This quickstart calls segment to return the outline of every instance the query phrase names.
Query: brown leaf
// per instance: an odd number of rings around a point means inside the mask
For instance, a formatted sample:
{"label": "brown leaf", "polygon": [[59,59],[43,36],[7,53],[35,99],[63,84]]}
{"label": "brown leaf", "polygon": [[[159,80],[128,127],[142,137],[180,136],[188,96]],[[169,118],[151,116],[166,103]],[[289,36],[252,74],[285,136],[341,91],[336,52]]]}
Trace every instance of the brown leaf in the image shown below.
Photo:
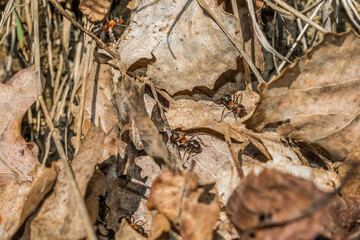
{"label": "brown leaf", "polygon": [[150,238],[148,238],[152,240],[154,239],[158,239],[165,231],[165,233],[169,231],[171,227],[171,226],[168,220],[163,214],[159,213],[154,216],[153,219],[151,230]]}
{"label": "brown leaf", "polygon": [[107,187],[107,183],[105,175],[99,170],[95,169],[94,175],[93,175],[88,184],[86,192],[85,200],[88,211],[93,224],[95,224],[96,221],[98,216],[99,210],[99,203],[98,196],[105,196],[106,191]]}
{"label": "brown leaf", "polygon": [[219,216],[220,211],[220,207],[218,201],[214,200],[207,202],[203,202],[200,200],[202,196],[203,192],[200,188],[195,192],[193,192],[189,195],[187,197],[182,210],[181,215],[180,232],[183,239],[194,239],[192,240],[200,239],[212,239],[213,228]]}
{"label": "brown leaf", "polygon": [[343,239],[348,235],[356,231],[360,226],[356,219],[360,211],[360,198],[342,198],[335,195],[321,192],[310,182],[287,174],[283,174],[272,170],[265,170],[258,176],[251,174],[244,179],[244,180],[234,192],[229,201],[226,210],[230,219],[244,239],[265,239],[314,239],[320,235],[332,239]]}
{"label": "brown leaf", "polygon": [[[5,84],[0,83],[0,108],[1,112],[0,123],[0,218],[0,236],[4,239],[8,239],[12,237],[24,221],[36,208],[50,189],[56,177],[55,171],[49,170],[43,171],[38,160],[38,147],[33,143],[28,143],[21,137],[21,122],[23,117],[26,112],[37,99],[37,94],[34,70],[22,70],[9,79],[9,81]],[[42,84],[44,85],[46,79],[42,78]]]}
{"label": "brown leaf", "polygon": [[103,20],[108,13],[110,8],[113,1],[114,0],[81,0],[80,3],[79,8],[83,14],[87,16],[92,22],[98,22]]}
{"label": "brown leaf", "polygon": [[360,38],[352,32],[338,35],[326,34],[323,41],[287,69],[276,79],[268,83],[259,86],[261,100],[252,117],[245,122],[248,128],[260,130],[267,124],[278,123],[277,131],[284,137],[319,145],[327,151],[333,160],[342,160],[352,151],[360,136],[358,131],[360,127],[359,116],[360,97],[358,93],[360,88],[360,69],[357,65],[360,61]]}
{"label": "brown leaf", "polygon": [[[259,173],[264,169],[275,169],[281,172],[291,174],[291,175],[312,181],[319,189],[329,192],[334,191],[335,188],[340,187],[340,178],[334,171],[314,168],[303,165],[297,154],[289,144],[285,144],[281,139],[279,135],[275,132],[254,133],[248,130],[242,130],[242,134],[249,137],[250,141],[258,148],[262,145],[262,153],[266,152],[271,157],[265,160],[260,157],[262,156],[254,156],[250,159],[246,159],[243,151],[241,158],[243,170],[246,176],[251,172]],[[251,150],[251,154],[254,154],[255,150]],[[255,138],[257,143],[255,144]]]}
{"label": "brown leaf", "polygon": [[[30,239],[78,239],[86,237],[86,234],[83,223],[79,215],[79,212],[71,192],[68,179],[63,168],[59,173],[58,178],[54,190],[43,203],[38,213],[30,222]],[[84,138],[81,149],[72,161],[71,165],[75,176],[78,187],[83,196],[85,195],[86,188],[94,172],[94,167],[102,156],[104,145],[104,134],[100,128],[92,127]]]}
{"label": "brown leaf", "polygon": [[151,210],[157,210],[162,214],[176,226],[178,226],[183,239],[210,239],[212,236],[213,228],[218,218],[220,210],[220,207],[216,198],[215,195],[208,194],[207,190],[198,187],[198,177],[194,174],[189,174],[187,171],[177,172],[166,171],[159,177],[155,180],[152,186],[148,202],[148,208]]}
{"label": "brown leaf", "polygon": [[[245,108],[248,114],[240,119],[235,117],[233,113],[223,105],[215,101],[206,101],[204,100],[196,101],[189,99],[182,99],[170,102],[169,107],[165,114],[171,128],[174,129],[180,129],[184,131],[196,129],[210,129],[223,135],[225,135],[225,129],[228,125],[226,124],[241,126],[241,123],[250,117],[250,113],[255,109],[255,105],[259,100],[258,94],[248,89],[244,91],[238,91],[235,95],[238,100]],[[243,143],[246,140],[242,137],[232,133],[232,138]]]}
{"label": "brown leaf", "polygon": [[[184,90],[191,90],[197,86],[204,86],[208,88],[213,88],[215,82],[222,73],[230,69],[236,69],[236,60],[239,55],[239,53],[212,19],[207,16],[196,1],[192,1],[173,29],[169,37],[169,44],[176,58],[171,55],[167,42],[167,35],[176,17],[185,5],[187,0],[174,1],[170,0],[163,0],[141,1],[137,0],[132,2],[128,7],[132,10],[133,20],[123,35],[119,47],[118,51],[121,61],[119,66],[122,71],[126,70],[137,61],[144,58],[157,60],[149,65],[147,75],[152,78],[157,87],[164,89],[171,94]],[[238,33],[240,27],[237,19],[232,15],[228,14],[212,0],[206,0],[206,2],[214,14],[223,24],[229,33],[236,37],[239,41]]]}

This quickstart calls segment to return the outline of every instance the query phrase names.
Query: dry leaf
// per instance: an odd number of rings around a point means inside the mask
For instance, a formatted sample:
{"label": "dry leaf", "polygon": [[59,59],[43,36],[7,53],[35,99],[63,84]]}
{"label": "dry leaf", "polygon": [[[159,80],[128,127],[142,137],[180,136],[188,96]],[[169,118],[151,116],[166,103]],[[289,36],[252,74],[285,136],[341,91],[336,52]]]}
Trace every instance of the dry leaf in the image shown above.
{"label": "dry leaf", "polygon": [[[63,168],[59,173],[57,181],[54,190],[43,203],[36,216],[30,222],[30,239],[80,239],[86,237],[86,234],[83,221],[81,219],[77,206],[70,189],[69,181]],[[80,191],[84,197],[88,183],[94,172],[94,167],[102,156],[104,145],[104,134],[100,128],[92,127],[84,138],[81,149],[72,161],[71,165]]]}
{"label": "dry leaf", "polygon": [[179,227],[179,230],[183,239],[210,239],[220,211],[220,207],[214,194],[209,194],[206,189],[203,189],[198,186],[198,179],[196,175],[190,174],[186,171],[180,172],[175,172],[167,171],[155,180],[152,186],[148,202],[148,208],[151,210],[157,210],[173,223],[173,225]]}
{"label": "dry leaf", "polygon": [[[139,60],[144,58],[157,60],[149,65],[147,75],[152,78],[157,87],[164,89],[171,94],[184,90],[191,90],[197,86],[204,86],[208,88],[213,88],[215,82],[221,74],[227,70],[236,68],[236,60],[239,55],[239,53],[212,19],[205,15],[203,9],[198,5],[197,1],[192,1],[187,9],[174,27],[169,37],[169,44],[176,58],[171,55],[167,42],[167,36],[171,26],[177,16],[188,0],[171,1],[173,0],[160,0],[142,1],[138,0],[132,2],[128,7],[132,12],[132,21],[127,29],[122,36],[118,51],[121,60],[119,66],[122,71],[126,70],[133,64]],[[232,15],[227,13],[212,0],[206,0],[206,2],[214,14],[223,24],[228,32],[234,36],[239,41],[238,33],[240,27],[237,19]]]}
{"label": "dry leaf", "polygon": [[79,8],[83,14],[87,16],[92,22],[98,22],[103,20],[108,13],[112,4],[113,0],[81,0],[80,3]]}
{"label": "dry leaf", "polygon": [[[56,177],[56,173],[52,170],[43,171],[38,160],[38,147],[33,143],[28,143],[21,137],[21,122],[23,117],[26,112],[37,99],[35,76],[34,70],[22,70],[9,79],[9,81],[5,84],[0,83],[0,107],[2,115],[0,119],[0,133],[1,137],[0,142],[0,236],[4,239],[10,239],[15,233],[24,221],[36,208],[50,189]],[[45,85],[45,79],[42,77],[42,84]]]}
{"label": "dry leaf", "polygon": [[[183,99],[170,102],[168,111],[165,114],[171,128],[174,129],[180,129],[184,131],[196,129],[210,129],[223,135],[225,135],[225,130],[228,126],[228,124],[232,125],[241,126],[241,123],[250,117],[251,113],[255,108],[256,103],[260,100],[257,94],[249,89],[244,90],[246,91],[238,91],[233,98],[237,98],[239,103],[241,103],[249,114],[241,118],[238,117],[235,119],[234,113],[218,102],[214,101],[206,101],[204,100],[196,101],[189,99]],[[240,142],[245,142],[244,138],[234,133],[231,137]]]}
{"label": "dry leaf", "polygon": [[99,213],[99,202],[98,197],[101,196],[105,196],[106,191],[107,187],[106,177],[105,176],[100,170],[96,169],[93,175],[88,184],[86,192],[85,199],[86,204],[90,218],[91,220],[94,225],[96,221]]}
{"label": "dry leaf", "polygon": [[241,239],[272,239],[276,240],[295,239],[314,239],[321,235],[327,238],[334,239],[342,239],[358,230],[360,225],[356,220],[360,212],[360,198],[343,198],[339,197],[334,194],[329,194],[319,191],[311,182],[272,170],[264,170],[258,177],[253,174],[248,175],[234,192],[229,201],[226,210],[231,221],[236,227],[241,235]]}
{"label": "dry leaf", "polygon": [[157,239],[163,234],[169,231],[171,227],[171,226],[168,220],[163,214],[159,213],[153,217],[153,221],[151,229],[150,239],[152,240]]}
{"label": "dry leaf", "polygon": [[258,143],[263,145],[264,148],[271,158],[264,161],[264,160],[259,157],[255,157],[248,162],[242,155],[242,161],[244,174],[247,175],[253,171],[258,174],[266,168],[273,169],[305,179],[310,180],[321,190],[329,192],[333,191],[335,188],[340,187],[340,177],[333,171],[321,169],[313,168],[309,166],[304,166],[295,151],[288,145],[286,146],[281,140],[280,136],[275,132],[266,132],[259,134],[252,133],[251,131],[246,131],[242,133],[249,134],[250,136],[258,139]]}
{"label": "dry leaf", "polygon": [[259,86],[261,100],[252,117],[246,121],[246,126],[252,129],[260,130],[267,124],[278,123],[277,131],[284,137],[319,145],[325,149],[330,155],[332,160],[342,160],[352,151],[360,136],[359,108],[360,104],[360,97],[359,93],[360,87],[360,69],[358,65],[360,61],[360,39],[352,31],[341,35],[326,34],[323,41],[287,69],[276,79],[268,83]]}

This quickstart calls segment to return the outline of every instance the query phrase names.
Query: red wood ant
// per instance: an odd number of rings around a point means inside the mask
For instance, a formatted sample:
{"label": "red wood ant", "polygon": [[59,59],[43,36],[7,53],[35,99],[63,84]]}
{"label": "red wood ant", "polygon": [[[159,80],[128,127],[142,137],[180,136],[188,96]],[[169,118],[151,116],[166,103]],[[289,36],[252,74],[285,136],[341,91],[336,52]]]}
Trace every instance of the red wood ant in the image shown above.
{"label": "red wood ant", "polygon": [[125,219],[134,230],[138,233],[145,237],[147,237],[147,235],[143,227],[144,226],[146,222],[144,222],[141,220],[135,221],[135,218],[130,215],[131,214],[127,212],[126,215],[128,216],[124,216],[120,218],[119,223],[122,219],[126,218]]}
{"label": "red wood ant", "polygon": [[92,32],[96,35],[98,36],[102,31],[107,32],[108,32],[109,29],[113,29],[116,25],[120,25],[124,22],[123,20],[119,18],[116,18],[113,20],[108,21],[105,25],[103,22],[96,25],[92,28]]}
{"label": "red wood ant", "polygon": [[[202,148],[200,144],[197,140],[193,139],[196,136],[193,136],[189,139],[186,138],[184,134],[178,133],[173,133],[170,137],[170,141],[174,144],[175,144],[180,148],[185,150],[185,152],[183,158],[185,157],[186,153],[188,153],[190,158],[192,153],[198,154],[202,152]],[[202,141],[199,137],[200,142],[205,146],[207,146],[203,143],[202,142]]]}
{"label": "red wood ant", "polygon": [[[243,104],[241,104],[241,100],[242,100],[241,98],[239,102],[237,98],[233,99],[230,95],[225,95],[215,102],[222,104],[223,105],[232,112],[233,112],[236,120],[237,117],[241,118],[247,115],[247,112]],[[225,109],[224,109],[221,116],[221,120],[218,122],[220,122],[231,112],[227,113],[224,117],[224,113]],[[242,99],[242,94],[241,97]]]}
{"label": "red wood ant", "polygon": [[[139,220],[135,222],[135,220],[132,216],[130,222],[129,220],[129,225],[137,232],[143,236],[147,237],[147,233],[146,235],[144,228],[142,227],[146,224],[141,220]],[[143,223],[140,226],[139,222]]]}

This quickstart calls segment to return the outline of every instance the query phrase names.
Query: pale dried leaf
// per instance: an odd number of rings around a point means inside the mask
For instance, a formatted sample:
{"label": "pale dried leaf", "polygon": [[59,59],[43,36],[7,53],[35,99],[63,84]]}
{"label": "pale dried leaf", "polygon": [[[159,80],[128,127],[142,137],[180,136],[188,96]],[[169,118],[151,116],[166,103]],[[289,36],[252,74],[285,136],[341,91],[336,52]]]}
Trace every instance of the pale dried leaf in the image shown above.
{"label": "pale dried leaf", "polygon": [[[37,99],[37,95],[35,77],[35,72],[31,70],[22,70],[9,79],[9,81],[5,84],[0,83],[0,108],[2,115],[0,118],[0,213],[0,236],[4,239],[10,239],[15,233],[27,217],[34,211],[45,195],[49,191],[56,176],[52,170],[43,171],[38,160],[38,147],[33,143],[27,143],[21,135],[21,122],[23,117],[26,112]],[[46,80],[42,77],[42,84]],[[29,202],[30,198],[34,202]]]}
{"label": "pale dried leaf", "polygon": [[80,3],[79,8],[83,14],[89,18],[92,22],[98,22],[103,20],[108,13],[112,4],[113,0],[81,0]]}
{"label": "pale dried leaf", "polygon": [[249,128],[260,130],[267,124],[278,123],[277,131],[284,137],[319,145],[327,151],[333,160],[342,160],[352,151],[360,136],[360,126],[359,115],[360,97],[358,93],[360,88],[360,69],[358,65],[360,61],[360,39],[352,31],[341,35],[326,34],[323,41],[287,69],[277,78],[266,84],[261,84],[259,88],[261,100],[252,117],[245,123]]}
{"label": "pale dried leaf", "polygon": [[207,239],[211,238],[213,230],[220,212],[220,206],[215,195],[207,193],[207,190],[198,186],[198,180],[197,176],[186,171],[178,172],[167,171],[155,180],[152,186],[148,202],[148,208],[151,210],[157,210],[162,214],[176,226],[179,228],[181,235],[183,239]]}
{"label": "pale dried leaf", "polygon": [[243,170],[246,177],[249,173],[254,172],[258,174],[265,169],[275,169],[281,172],[290,174],[294,176],[309,180],[313,182],[318,188],[324,191],[330,192],[334,190],[335,188],[340,186],[340,179],[338,175],[333,171],[314,168],[307,166],[303,166],[301,161],[294,150],[289,146],[284,145],[281,140],[279,135],[276,133],[267,132],[260,134],[255,134],[248,131],[247,134],[251,134],[251,136],[256,137],[265,148],[271,157],[271,161],[269,159],[265,162],[260,161],[260,159],[255,159],[257,161],[243,162]]}
{"label": "pale dried leaf", "polygon": [[[171,55],[167,42],[167,36],[171,26],[178,14],[185,5],[188,0],[171,1],[173,0],[164,0],[138,1],[133,2],[129,7],[132,11],[133,15],[131,23],[123,35],[120,43],[118,52],[121,60],[119,64],[121,71],[127,70],[133,64],[140,59],[146,58],[150,60],[155,58],[157,60],[149,65],[147,75],[152,78],[157,87],[164,89],[171,94],[184,90],[191,90],[197,86],[204,86],[209,88],[213,88],[215,82],[221,74],[227,70],[236,68],[236,60],[239,55],[239,53],[212,19],[207,16],[197,2],[193,1],[181,17],[173,29],[169,37],[170,46],[175,55],[176,59]],[[215,1],[207,0],[207,3],[214,14],[223,24],[231,34],[239,40],[238,34],[240,26],[236,18],[232,15],[226,13],[221,7],[216,5]]]}

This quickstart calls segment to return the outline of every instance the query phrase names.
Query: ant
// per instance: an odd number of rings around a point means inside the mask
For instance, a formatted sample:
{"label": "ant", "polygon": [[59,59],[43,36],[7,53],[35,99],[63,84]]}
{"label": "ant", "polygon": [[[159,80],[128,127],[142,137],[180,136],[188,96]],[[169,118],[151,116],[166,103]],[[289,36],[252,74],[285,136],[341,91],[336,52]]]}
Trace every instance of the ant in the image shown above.
{"label": "ant", "polygon": [[107,32],[110,30],[108,29],[113,29],[115,25],[120,25],[124,22],[123,20],[119,18],[115,18],[114,20],[109,20],[105,25],[104,22],[102,22],[96,25],[92,28],[92,31],[97,37],[102,31]]}
{"label": "ant", "polygon": [[[129,225],[137,232],[142,235],[142,236],[147,237],[147,233],[146,235],[144,228],[143,227],[145,224],[146,223],[141,220],[139,220],[135,222],[135,220],[132,216],[129,222]],[[141,222],[141,225],[137,223]]]}
{"label": "ant", "polygon": [[[125,218],[129,224],[136,232],[145,237],[147,237],[147,235],[143,227],[144,226],[146,222],[139,220],[135,222],[135,218],[128,213],[126,214],[129,216],[125,216],[119,219]],[[140,224],[138,223],[141,222]]]}
{"label": "ant", "polygon": [[[189,139],[186,138],[184,134],[178,133],[173,133],[170,137],[170,139],[171,143],[175,144],[180,148],[185,150],[185,152],[183,158],[184,158],[186,153],[190,154],[189,155],[189,158],[192,153],[198,154],[202,152],[202,148],[200,144],[197,140],[193,139],[196,136],[193,136]],[[206,146],[202,141],[199,137],[200,142],[205,146]]]}
{"label": "ant", "polygon": [[[238,99],[238,98],[233,99],[232,96],[228,95],[225,95],[215,102],[218,103],[219,103],[223,105],[232,112],[233,112],[236,120],[237,117],[241,118],[247,115],[247,111],[244,106],[245,105],[241,104],[242,98],[242,94],[239,102]],[[225,107],[222,113],[221,118],[220,123],[230,112],[225,115],[224,117],[224,115]]]}

